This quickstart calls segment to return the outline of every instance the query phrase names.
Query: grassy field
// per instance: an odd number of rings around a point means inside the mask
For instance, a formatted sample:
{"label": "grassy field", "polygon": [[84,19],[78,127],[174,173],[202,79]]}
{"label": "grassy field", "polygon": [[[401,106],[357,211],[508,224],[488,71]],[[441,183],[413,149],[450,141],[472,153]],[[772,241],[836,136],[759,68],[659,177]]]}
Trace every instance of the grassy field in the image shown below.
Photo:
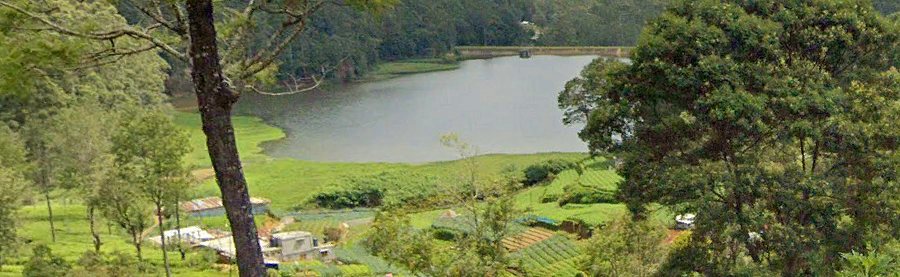
{"label": "grassy field", "polygon": [[[57,241],[52,243],[46,206],[40,205],[23,207],[19,214],[19,236],[30,242],[29,245],[42,244],[48,245],[52,250],[54,254],[63,257],[67,262],[74,264],[85,251],[94,250],[86,217],[86,210],[83,205],[54,205],[54,221],[56,229]],[[101,221],[99,229],[101,230],[102,252],[107,253],[118,251],[131,254],[135,252],[128,235],[120,231],[114,226],[107,228],[106,222]],[[179,276],[221,276],[227,274],[213,269],[204,269],[191,267],[181,261],[177,252],[168,252],[173,266],[173,273]],[[10,257],[7,263],[13,265],[4,265],[0,272],[0,276],[21,276],[22,265],[26,262],[31,253],[27,246],[22,249],[22,255]],[[162,272],[162,253],[160,248],[147,241],[143,249],[143,257],[159,272],[147,274],[152,277]],[[195,252],[189,252],[188,260],[199,254]]]}
{"label": "grassy field", "polygon": [[[277,213],[292,211],[296,208],[305,206],[310,196],[349,176],[362,176],[374,174],[386,171],[401,170],[410,170],[449,179],[460,175],[464,165],[458,161],[432,163],[417,165],[393,163],[333,163],[304,161],[289,159],[277,159],[262,163],[248,163],[244,169],[250,188],[251,195],[272,200],[271,209]],[[483,177],[488,178],[493,175],[501,173],[503,169],[511,166],[519,168],[551,158],[580,159],[586,155],[578,153],[547,153],[543,154],[515,155],[489,155],[477,157],[477,161]],[[218,195],[218,189],[215,184],[214,180],[208,180],[197,188],[196,194],[200,196],[207,196]]]}
{"label": "grassy field", "polygon": [[[285,134],[282,130],[273,126],[263,123],[261,119],[253,117],[243,116],[234,116],[232,120],[234,124],[237,143],[241,159],[245,164],[249,164],[263,162],[271,160],[271,158],[263,154],[260,145],[262,142],[275,140],[283,138]],[[174,112],[174,119],[175,123],[189,134],[189,142],[192,150],[185,158],[185,163],[192,168],[206,168],[211,167],[211,165],[206,146],[206,138],[201,129],[201,120],[199,114],[195,113],[181,112]]]}
{"label": "grassy field", "polygon": [[390,62],[379,64],[376,69],[369,73],[362,81],[376,81],[388,79],[404,75],[439,71],[452,70],[459,68],[459,63],[449,63],[439,59],[409,59],[400,61]]}

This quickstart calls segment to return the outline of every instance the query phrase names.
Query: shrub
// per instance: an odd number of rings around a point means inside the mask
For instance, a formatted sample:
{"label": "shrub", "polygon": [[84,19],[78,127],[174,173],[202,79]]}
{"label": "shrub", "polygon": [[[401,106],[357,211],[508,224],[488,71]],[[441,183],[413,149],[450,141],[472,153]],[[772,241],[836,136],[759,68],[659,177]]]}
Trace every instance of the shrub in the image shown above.
{"label": "shrub", "polygon": [[325,242],[338,242],[343,237],[345,233],[341,228],[331,227],[326,227],[323,231]]}
{"label": "shrub", "polygon": [[319,207],[335,209],[365,207],[394,206],[405,206],[409,205],[418,207],[431,205],[443,201],[447,201],[445,197],[439,197],[441,192],[438,185],[438,179],[433,176],[403,171],[392,171],[372,175],[351,177],[331,185],[333,189],[313,195],[312,201]]}
{"label": "shrub", "polygon": [[33,255],[25,265],[23,272],[23,276],[30,277],[41,277],[64,276],[72,267],[62,258],[53,254],[50,248],[43,244],[39,244],[32,249]]}
{"label": "shrub", "polygon": [[562,171],[576,167],[576,163],[567,160],[557,159],[552,159],[528,166],[524,171],[525,178],[523,184],[527,186],[531,186],[543,182],[552,180],[553,176],[562,172]]}
{"label": "shrub", "polygon": [[215,251],[206,248],[202,248],[189,255],[188,254],[185,261],[185,265],[189,266],[196,269],[210,269],[214,263],[218,262],[218,255]]}

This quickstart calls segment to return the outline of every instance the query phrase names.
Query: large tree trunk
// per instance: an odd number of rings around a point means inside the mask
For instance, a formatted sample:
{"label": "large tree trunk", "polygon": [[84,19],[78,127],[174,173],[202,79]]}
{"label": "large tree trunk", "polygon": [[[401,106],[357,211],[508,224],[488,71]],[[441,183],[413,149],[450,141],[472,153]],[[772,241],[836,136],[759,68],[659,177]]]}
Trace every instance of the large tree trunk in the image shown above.
{"label": "large tree trunk", "polygon": [[238,268],[241,276],[266,276],[266,270],[251,211],[251,204],[236,145],[231,117],[232,106],[238,98],[238,94],[230,89],[223,79],[216,41],[216,33],[213,17],[213,8],[211,0],[187,0],[190,42],[189,53],[192,65],[192,75],[202,120],[203,130],[207,137],[207,146],[232,232],[236,252]]}
{"label": "large tree trunk", "polygon": [[167,251],[166,243],[166,239],[164,233],[164,225],[163,227],[164,220],[162,212],[162,203],[156,203],[156,209],[158,224],[158,230],[159,230],[161,246],[164,263],[165,271],[167,277],[171,277],[172,274]]}

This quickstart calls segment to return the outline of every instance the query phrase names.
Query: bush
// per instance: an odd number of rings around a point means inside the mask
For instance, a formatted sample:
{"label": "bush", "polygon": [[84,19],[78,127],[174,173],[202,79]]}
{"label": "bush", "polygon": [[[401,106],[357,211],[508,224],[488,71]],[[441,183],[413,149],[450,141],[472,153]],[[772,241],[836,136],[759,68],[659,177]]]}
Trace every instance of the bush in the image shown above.
{"label": "bush", "polygon": [[339,242],[344,235],[345,235],[345,231],[343,229],[334,227],[325,227],[323,231],[325,242]]}
{"label": "bush", "polygon": [[197,269],[203,270],[212,268],[212,265],[218,261],[218,254],[214,251],[210,249],[205,248],[201,248],[196,251],[192,254],[187,255],[185,262],[185,265]]}
{"label": "bush", "polygon": [[655,273],[664,260],[666,252],[663,242],[666,236],[666,230],[663,225],[649,220],[637,221],[632,221],[630,217],[625,216],[598,230],[585,245],[584,252],[584,257],[580,264],[582,270],[594,276],[614,271],[623,276],[648,276]]}
{"label": "bush", "polygon": [[32,249],[33,255],[25,265],[23,272],[23,276],[30,277],[43,277],[64,276],[70,271],[71,267],[63,258],[52,254],[51,249],[45,245],[41,244],[36,246]]}
{"label": "bush", "polygon": [[568,160],[556,159],[553,159],[528,166],[524,171],[525,178],[523,184],[527,186],[531,186],[546,181],[551,181],[554,176],[568,169],[576,168],[577,164]]}
{"label": "bush", "polygon": [[351,177],[344,180],[339,183],[330,185],[333,189],[313,195],[312,201],[319,207],[334,209],[365,207],[369,208],[383,206],[413,206],[417,207],[428,206],[447,200],[445,196],[440,198],[441,192],[438,185],[438,179],[433,176],[404,171],[392,171],[372,175]]}

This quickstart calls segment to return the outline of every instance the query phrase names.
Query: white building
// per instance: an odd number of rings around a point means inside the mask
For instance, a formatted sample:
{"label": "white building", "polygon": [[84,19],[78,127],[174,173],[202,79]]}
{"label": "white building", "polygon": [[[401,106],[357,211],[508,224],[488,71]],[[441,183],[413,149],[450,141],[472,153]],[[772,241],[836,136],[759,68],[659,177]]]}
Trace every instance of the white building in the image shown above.
{"label": "white building", "polygon": [[[177,241],[180,233],[180,237],[183,242],[193,245],[199,244],[203,242],[211,240],[215,238],[214,236],[202,229],[197,226],[184,227],[186,228],[168,230],[163,232],[163,236],[165,237],[167,243]],[[155,236],[147,239],[157,244],[161,244],[161,236]]]}
{"label": "white building", "polygon": [[[283,262],[310,259],[317,259],[330,260],[334,258],[332,251],[333,245],[319,245],[318,240],[311,233],[302,231],[294,231],[292,232],[276,233],[269,239],[260,238],[259,243],[264,255],[266,264],[276,264]],[[232,236],[219,238],[202,242],[200,245],[217,251],[222,257],[234,260],[236,252]]]}

